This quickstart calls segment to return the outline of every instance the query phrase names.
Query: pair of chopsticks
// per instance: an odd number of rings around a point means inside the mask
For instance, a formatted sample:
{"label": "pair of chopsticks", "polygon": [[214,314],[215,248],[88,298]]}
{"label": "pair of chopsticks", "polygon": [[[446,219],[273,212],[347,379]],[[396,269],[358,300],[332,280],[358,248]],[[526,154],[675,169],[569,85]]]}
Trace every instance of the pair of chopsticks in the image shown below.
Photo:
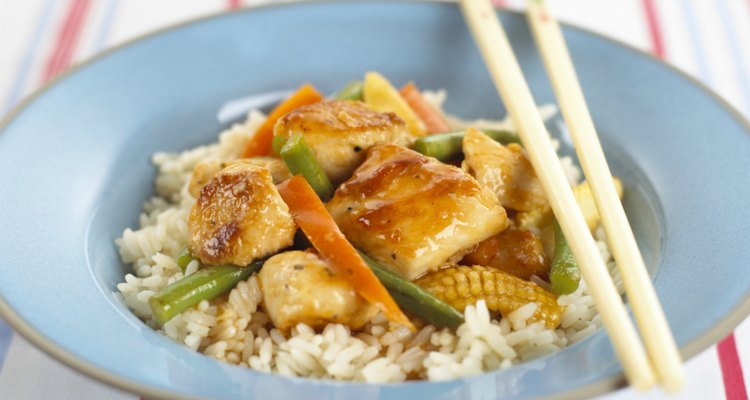
{"label": "pair of chopsticks", "polygon": [[645,349],[630,319],[581,213],[512,49],[489,0],[460,0],[461,8],[501,97],[508,110],[553,210],[570,245],[630,384],[640,390],[650,389],[658,381],[668,393],[680,390],[684,380],[681,358],[618,196],[559,25],[549,13],[543,0],[529,0],[527,15],[579,159],[599,212],[645,345]]}

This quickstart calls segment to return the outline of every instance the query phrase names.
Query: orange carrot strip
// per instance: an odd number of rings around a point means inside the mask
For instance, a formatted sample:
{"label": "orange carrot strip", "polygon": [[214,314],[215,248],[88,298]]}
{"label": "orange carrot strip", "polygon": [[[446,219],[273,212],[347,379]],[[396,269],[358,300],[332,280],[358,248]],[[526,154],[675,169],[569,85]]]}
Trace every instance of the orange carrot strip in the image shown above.
{"label": "orange carrot strip", "polygon": [[294,219],[321,256],[330,263],[335,272],[343,276],[362,297],[382,310],[390,321],[404,325],[415,331],[414,326],[403,313],[389,293],[340,230],[315,192],[303,177],[298,175],[278,185],[278,190],[282,198],[289,207]]}
{"label": "orange carrot strip", "polygon": [[427,130],[430,134],[446,132],[451,129],[442,114],[424,100],[419,90],[413,82],[408,82],[400,91],[401,96],[406,100],[409,105],[423,122]]}
{"label": "orange carrot strip", "polygon": [[314,103],[323,99],[323,97],[311,84],[305,84],[298,89],[293,95],[281,103],[271,112],[266,120],[258,129],[255,134],[247,144],[241,157],[267,156],[272,154],[273,129],[277,120],[296,108]]}

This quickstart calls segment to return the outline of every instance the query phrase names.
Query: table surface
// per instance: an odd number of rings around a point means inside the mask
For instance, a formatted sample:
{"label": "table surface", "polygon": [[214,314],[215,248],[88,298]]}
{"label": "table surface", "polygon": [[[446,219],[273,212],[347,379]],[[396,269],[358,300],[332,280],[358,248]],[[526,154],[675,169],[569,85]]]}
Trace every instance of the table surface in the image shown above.
{"label": "table surface", "polygon": [[[0,1],[0,49],[0,116],[43,83],[73,65],[107,48],[156,29],[204,15],[260,4],[260,0],[37,0],[15,1]],[[553,13],[563,21],[593,30],[653,53],[706,83],[746,116],[750,117],[750,0],[548,0]],[[32,346],[0,320],[0,399],[139,399],[138,395],[117,390],[92,380],[53,360]],[[611,400],[635,397],[653,399],[747,399],[746,383],[750,383],[750,320],[746,320],[726,339],[686,362],[687,383],[684,392],[670,397],[657,390],[643,394],[627,388],[600,398]],[[522,10],[524,0],[494,0],[498,6]]]}

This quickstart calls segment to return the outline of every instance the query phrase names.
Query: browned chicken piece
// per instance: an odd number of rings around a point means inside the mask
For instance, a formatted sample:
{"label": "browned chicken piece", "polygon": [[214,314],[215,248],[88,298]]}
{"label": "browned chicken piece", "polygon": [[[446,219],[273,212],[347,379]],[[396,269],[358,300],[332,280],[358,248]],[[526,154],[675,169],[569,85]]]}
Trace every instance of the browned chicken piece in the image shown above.
{"label": "browned chicken piece", "polygon": [[482,242],[470,253],[465,256],[461,263],[467,265],[481,265],[495,268],[520,278],[527,280],[533,275],[542,276],[549,272],[549,264],[542,241],[538,236],[528,230],[511,227],[496,235]]}
{"label": "browned chicken piece", "polygon": [[301,133],[324,171],[333,183],[337,184],[349,178],[356,167],[363,162],[367,150],[374,145],[390,143],[394,143],[409,146],[413,140],[405,123],[396,114],[388,112],[382,113],[373,111],[361,102],[332,100],[320,102],[298,108],[279,119],[274,128],[274,135],[288,138],[295,133]]}
{"label": "browned chicken piece", "polygon": [[296,227],[288,208],[280,196],[267,169],[243,163],[230,166],[216,174],[201,190],[198,198],[188,218],[189,239],[188,244],[190,253],[206,264],[231,264],[244,266],[256,259],[270,255],[292,244]]}
{"label": "browned chicken piece", "polygon": [[377,313],[377,309],[357,294],[348,281],[335,274],[328,264],[314,253],[301,251],[288,251],[274,256],[268,259],[259,273],[260,284],[263,294],[264,307],[275,327],[282,329],[292,328],[299,323],[304,323],[314,328],[322,328],[328,323],[339,323],[347,325],[352,329],[359,329]]}
{"label": "browned chicken piece", "polygon": [[288,169],[281,159],[274,157],[254,157],[227,161],[213,160],[209,160],[198,163],[194,169],[189,186],[189,192],[194,198],[198,198],[204,185],[220,171],[232,165],[241,164],[254,165],[268,169],[271,174],[274,183],[280,183],[292,177]]}
{"label": "browned chicken piece", "polygon": [[355,171],[353,177],[340,185],[327,208],[345,235],[356,246],[384,265],[410,280],[448,263],[457,261],[476,244],[498,233],[507,227],[508,221],[505,211],[492,194],[481,187],[477,181],[461,170],[400,146],[391,144],[371,147],[364,163]]}
{"label": "browned chicken piece", "polygon": [[504,207],[519,211],[528,211],[546,207],[548,203],[543,189],[536,176],[532,166],[521,147],[515,143],[503,146],[476,129],[469,129],[464,136],[463,143],[463,148],[465,159],[462,166],[465,170],[479,181],[481,185],[496,194],[501,203]]}

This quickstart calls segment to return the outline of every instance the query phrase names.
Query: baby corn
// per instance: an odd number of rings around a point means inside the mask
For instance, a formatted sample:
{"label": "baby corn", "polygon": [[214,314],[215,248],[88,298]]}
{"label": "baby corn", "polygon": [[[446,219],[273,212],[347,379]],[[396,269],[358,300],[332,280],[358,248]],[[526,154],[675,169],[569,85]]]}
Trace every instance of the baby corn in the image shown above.
{"label": "baby corn", "polygon": [[476,265],[474,266],[455,266],[439,270],[428,274],[417,280],[416,283],[458,310],[463,311],[466,306],[475,304],[479,300],[485,300],[489,310],[498,312],[505,317],[527,303],[536,302],[538,306],[528,323],[542,321],[547,328],[556,328],[559,324],[561,315],[564,309],[557,302],[556,296],[535,284],[513,276],[493,268]]}

